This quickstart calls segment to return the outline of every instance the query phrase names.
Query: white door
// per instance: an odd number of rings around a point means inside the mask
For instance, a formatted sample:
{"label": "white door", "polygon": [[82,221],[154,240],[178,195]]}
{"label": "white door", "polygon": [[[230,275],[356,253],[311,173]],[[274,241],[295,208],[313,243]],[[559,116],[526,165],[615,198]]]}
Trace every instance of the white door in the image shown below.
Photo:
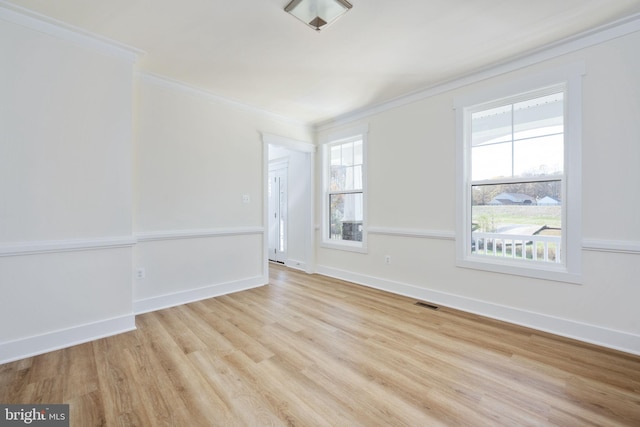
{"label": "white door", "polygon": [[284,263],[286,259],[287,225],[287,177],[288,169],[286,165],[272,165],[269,171],[268,197],[269,225],[269,253],[268,258],[272,261]]}

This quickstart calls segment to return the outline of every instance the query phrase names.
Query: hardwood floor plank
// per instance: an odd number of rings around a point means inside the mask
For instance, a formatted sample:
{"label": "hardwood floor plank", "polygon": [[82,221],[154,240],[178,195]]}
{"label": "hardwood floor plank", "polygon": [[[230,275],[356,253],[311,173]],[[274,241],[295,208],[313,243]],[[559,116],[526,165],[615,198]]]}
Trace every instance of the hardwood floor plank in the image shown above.
{"label": "hardwood floor plank", "polygon": [[251,387],[227,360],[225,356],[219,357],[207,352],[197,351],[188,356],[199,371],[204,373],[205,378],[214,390],[225,390],[220,395],[239,424],[249,426],[278,426],[285,425],[269,408],[269,404],[255,388]]}
{"label": "hardwood floor plank", "polygon": [[228,408],[213,389],[207,384],[202,374],[192,365],[187,357],[168,331],[164,329],[157,313],[146,313],[140,320],[143,326],[143,333],[146,345],[153,349],[161,368],[161,372],[165,373],[168,380],[158,391],[162,392],[166,386],[174,390],[178,405],[185,407],[187,416],[182,417],[181,422],[189,422],[195,425],[230,425]]}
{"label": "hardwood floor plank", "polygon": [[64,350],[64,367],[63,374],[65,378],[63,395],[62,400],[67,401],[77,397],[97,391],[99,387],[99,382],[96,365],[96,360],[94,356],[92,342],[80,345],[74,346]]}
{"label": "hardwood floor plank", "polygon": [[136,378],[140,373],[132,369],[126,356],[129,346],[118,347],[116,337],[111,337],[94,342],[94,356],[96,361],[97,373],[106,423],[106,425],[121,425],[121,421],[129,419],[126,414],[136,413],[136,422],[125,425],[141,425],[140,422],[144,420],[148,422],[147,414],[139,401],[140,390],[136,386]]}
{"label": "hardwood floor plank", "polygon": [[274,369],[269,369],[271,365],[266,361],[256,363],[243,352],[236,352],[225,357],[247,383],[259,390],[264,399],[268,402],[268,406],[273,414],[289,426],[303,426],[307,425],[318,426],[328,426],[332,425],[326,420],[331,418],[331,413],[327,413],[326,417],[316,411],[311,400],[303,400],[297,392],[299,388],[296,383],[290,381],[290,376],[274,375]]}
{"label": "hardwood floor plank", "polygon": [[445,307],[433,311],[416,305],[414,299],[271,264],[270,285],[137,316],[138,330],[0,366],[0,403],[69,403],[71,426],[382,426],[453,425],[484,426],[640,426],[640,357],[587,344]]}
{"label": "hardwood floor plank", "polygon": [[64,402],[69,404],[69,413],[70,425],[88,427],[103,427],[108,425],[105,415],[102,400],[103,393],[99,390],[73,397]]}

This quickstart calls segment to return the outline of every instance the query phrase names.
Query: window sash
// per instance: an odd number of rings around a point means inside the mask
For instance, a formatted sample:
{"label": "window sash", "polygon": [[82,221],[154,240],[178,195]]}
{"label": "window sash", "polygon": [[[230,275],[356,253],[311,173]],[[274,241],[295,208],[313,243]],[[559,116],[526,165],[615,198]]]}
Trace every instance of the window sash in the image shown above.
{"label": "window sash", "polygon": [[[473,188],[482,186],[554,182],[560,182],[560,231],[561,235],[557,247],[566,248],[567,243],[565,230],[567,225],[566,218],[565,169],[566,157],[564,153],[566,146],[564,123],[566,122],[566,90],[565,85],[555,85],[547,88],[465,108],[464,117],[466,131],[464,141],[467,167],[466,174],[466,192],[465,203],[466,207],[465,222],[463,228],[467,243],[464,249],[465,257],[472,259],[479,259],[490,262],[495,261],[516,265],[529,262],[525,254],[525,241],[522,239],[521,248],[522,258],[516,258],[516,243],[513,239],[509,253],[512,255],[510,259],[505,251],[506,242],[510,237],[508,233],[492,233],[496,239],[500,239],[503,253],[496,253],[495,248],[492,256],[485,251],[482,255],[478,250],[477,242],[474,238],[473,221],[474,206],[473,195]],[[548,98],[552,95],[557,103],[558,98],[562,100],[562,113],[561,122],[563,126],[562,131],[562,173],[537,176],[528,176],[524,173],[516,174],[516,155],[513,151],[517,143],[527,139],[515,134],[518,125],[515,121],[515,111],[516,105],[521,105],[543,97]],[[484,179],[473,179],[474,172],[474,149],[487,145],[474,145],[474,139],[478,134],[473,127],[474,117],[490,117],[496,114],[508,114],[507,119],[501,126],[508,131],[505,138],[497,138],[493,145],[502,144],[509,145],[510,155],[503,166],[509,166],[509,172],[498,178]],[[565,266],[565,257],[558,254],[553,257],[554,262]],[[549,262],[546,249],[542,261],[538,263],[543,266]],[[489,126],[482,130],[490,134],[493,128]],[[538,132],[537,138],[542,138],[542,133]],[[533,245],[537,246],[536,240],[532,238]],[[537,257],[534,253],[531,257],[537,261]],[[554,109],[554,117],[559,113]],[[493,120],[496,125],[501,122]],[[553,124],[557,126],[557,118]],[[545,136],[551,134],[547,132]]]}
{"label": "window sash", "polygon": [[[581,219],[580,211],[581,201],[581,154],[580,140],[581,116],[581,77],[585,72],[583,63],[571,65],[513,81],[503,86],[456,98],[454,102],[456,111],[457,165],[457,236],[456,240],[457,266],[580,284],[581,278],[581,252],[580,241]],[[560,244],[563,255],[562,263],[535,263],[525,260],[501,259],[491,256],[471,256],[472,187],[478,185],[547,182],[560,180],[562,191],[561,213],[562,229],[562,240]],[[506,104],[512,104],[543,95],[563,91],[563,114],[564,138],[562,152],[562,173],[550,173],[537,176],[482,177],[474,180],[471,174],[471,114]]]}
{"label": "window sash", "polygon": [[[367,249],[366,224],[366,134],[369,127],[365,125],[358,128],[335,133],[323,138],[323,214],[321,232],[321,246],[336,249],[366,253]],[[357,207],[350,204],[348,213],[358,215],[358,219],[348,218],[349,232],[349,239],[343,240],[332,237],[332,223],[336,224],[335,218],[332,219],[332,200],[341,196],[352,199],[358,197]]]}

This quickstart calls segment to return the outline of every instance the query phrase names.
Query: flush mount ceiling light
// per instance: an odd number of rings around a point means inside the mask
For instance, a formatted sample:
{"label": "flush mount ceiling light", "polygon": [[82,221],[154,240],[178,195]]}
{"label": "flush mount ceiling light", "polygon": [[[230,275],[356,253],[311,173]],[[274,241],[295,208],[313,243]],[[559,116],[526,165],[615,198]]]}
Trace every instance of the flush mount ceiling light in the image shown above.
{"label": "flush mount ceiling light", "polygon": [[285,8],[284,10],[296,17],[311,27],[318,31],[338,18],[353,7],[347,0],[292,0]]}

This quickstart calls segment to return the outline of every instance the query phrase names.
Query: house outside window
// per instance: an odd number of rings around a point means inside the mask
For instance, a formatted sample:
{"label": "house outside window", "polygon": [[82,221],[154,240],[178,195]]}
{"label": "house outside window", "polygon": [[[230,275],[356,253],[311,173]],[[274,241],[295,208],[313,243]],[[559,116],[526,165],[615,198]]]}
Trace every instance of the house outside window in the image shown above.
{"label": "house outside window", "polygon": [[324,166],[324,190],[322,240],[323,246],[358,251],[366,251],[366,194],[365,187],[366,169],[366,132],[359,131],[351,134],[335,135],[325,143],[323,148]]}
{"label": "house outside window", "polygon": [[533,88],[529,88],[503,96],[492,98],[488,95],[456,104],[458,123],[458,194],[457,258],[458,266],[572,282],[579,282],[580,252],[580,118],[579,77]]}

